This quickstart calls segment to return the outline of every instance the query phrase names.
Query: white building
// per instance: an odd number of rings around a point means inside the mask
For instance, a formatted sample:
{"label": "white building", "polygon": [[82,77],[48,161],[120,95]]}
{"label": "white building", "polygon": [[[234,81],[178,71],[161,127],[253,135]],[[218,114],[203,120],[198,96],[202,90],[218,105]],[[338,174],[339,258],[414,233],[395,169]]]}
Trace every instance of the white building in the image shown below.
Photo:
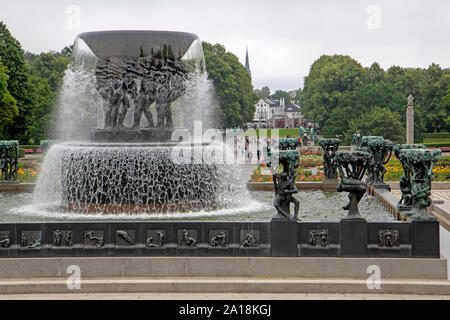
{"label": "white building", "polygon": [[264,99],[259,99],[259,100],[255,105],[255,111],[253,119],[253,124],[257,124],[259,126],[266,125],[266,122],[269,117],[270,119],[270,103]]}
{"label": "white building", "polygon": [[277,100],[268,99],[268,98],[266,99],[260,99],[255,105],[255,111],[252,124],[257,127],[278,128],[284,128],[288,127],[292,128],[297,127],[303,118],[299,105],[294,103],[290,103],[286,106],[284,98]]}

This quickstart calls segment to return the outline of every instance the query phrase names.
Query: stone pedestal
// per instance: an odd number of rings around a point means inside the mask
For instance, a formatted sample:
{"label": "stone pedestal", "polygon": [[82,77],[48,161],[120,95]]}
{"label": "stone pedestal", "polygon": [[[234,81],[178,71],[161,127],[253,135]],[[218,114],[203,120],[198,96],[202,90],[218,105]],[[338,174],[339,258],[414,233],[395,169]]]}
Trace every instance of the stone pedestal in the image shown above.
{"label": "stone pedestal", "polygon": [[383,182],[379,182],[372,185],[372,187],[379,189],[385,189],[389,191],[391,191],[391,186],[388,184]]}
{"label": "stone pedestal", "polygon": [[440,258],[439,229],[439,221],[427,221],[413,220],[411,226],[412,230],[411,234],[412,252],[412,256],[418,258]]}
{"label": "stone pedestal", "polygon": [[341,219],[340,224],[340,243],[341,257],[346,257],[367,256],[368,253],[367,248],[367,221],[364,219]]}
{"label": "stone pedestal", "polygon": [[297,220],[290,220],[286,219],[272,218],[270,227],[271,249],[271,257],[283,257],[298,256],[298,225]]}
{"label": "stone pedestal", "polygon": [[406,113],[406,144],[414,144],[414,115],[413,98],[411,94],[408,98],[408,103]]}
{"label": "stone pedestal", "polygon": [[171,137],[174,129],[166,128],[159,128],[153,127],[151,128],[146,128],[132,129],[128,128],[118,129],[93,129],[91,132],[91,141],[103,143],[107,142],[114,143],[143,143],[147,142],[151,143],[160,142],[167,142],[171,141]]}
{"label": "stone pedestal", "polygon": [[413,110],[409,115],[407,111],[406,126],[406,144],[413,144],[414,142],[414,115]]}

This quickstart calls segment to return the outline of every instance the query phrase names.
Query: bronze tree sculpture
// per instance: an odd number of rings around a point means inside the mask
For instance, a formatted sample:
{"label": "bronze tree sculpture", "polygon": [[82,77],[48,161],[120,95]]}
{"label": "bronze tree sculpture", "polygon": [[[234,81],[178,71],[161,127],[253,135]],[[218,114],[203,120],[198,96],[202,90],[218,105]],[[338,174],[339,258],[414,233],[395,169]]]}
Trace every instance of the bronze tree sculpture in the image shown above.
{"label": "bronze tree sculpture", "polygon": [[412,199],[412,209],[406,215],[411,217],[412,220],[437,220],[434,216],[429,215],[427,209],[431,204],[431,183],[434,175],[432,171],[434,164],[442,158],[441,150],[437,149],[432,150],[424,149],[407,149],[400,151],[400,160],[406,163],[406,165],[411,171],[410,181],[411,189],[410,195]]}
{"label": "bronze tree sculpture", "polygon": [[323,150],[323,157],[324,173],[325,177],[324,181],[331,180],[337,180],[337,168],[335,158],[336,153],[338,149],[340,143],[340,139],[320,139],[319,144]]}
{"label": "bronze tree sculpture", "polygon": [[365,183],[361,180],[364,175],[370,160],[370,154],[363,151],[356,151],[354,152],[337,152],[336,156],[336,160],[340,176],[340,182],[337,188],[338,192],[346,191],[349,192],[349,203],[342,208],[345,210],[349,210],[349,212],[345,219],[365,219],[359,214],[358,204],[367,189]]}
{"label": "bronze tree sculpture", "polygon": [[401,198],[397,204],[397,208],[401,211],[410,211],[413,206],[413,198],[411,194],[412,186],[411,184],[412,168],[411,169],[408,162],[407,162],[405,157],[400,157],[400,153],[402,150],[413,149],[426,149],[426,146],[422,145],[404,144],[398,144],[393,147],[394,154],[401,163],[404,173],[404,174],[400,179],[399,183],[401,192]]}

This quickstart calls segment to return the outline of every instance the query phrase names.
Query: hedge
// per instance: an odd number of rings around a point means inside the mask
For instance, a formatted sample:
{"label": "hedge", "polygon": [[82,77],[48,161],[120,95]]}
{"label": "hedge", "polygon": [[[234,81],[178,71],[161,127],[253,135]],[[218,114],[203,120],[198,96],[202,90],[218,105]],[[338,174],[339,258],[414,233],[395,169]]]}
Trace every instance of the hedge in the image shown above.
{"label": "hedge", "polygon": [[427,139],[450,139],[450,132],[443,132],[439,133],[424,133],[422,134],[424,142]]}
{"label": "hedge", "polygon": [[40,145],[20,145],[20,148],[25,149],[40,149]]}
{"label": "hedge", "polygon": [[424,144],[429,143],[450,143],[450,139],[424,139],[423,142]]}
{"label": "hedge", "polygon": [[443,147],[450,147],[450,142],[443,143],[439,142],[435,142],[437,143],[423,143],[428,147],[432,147],[436,148]]}

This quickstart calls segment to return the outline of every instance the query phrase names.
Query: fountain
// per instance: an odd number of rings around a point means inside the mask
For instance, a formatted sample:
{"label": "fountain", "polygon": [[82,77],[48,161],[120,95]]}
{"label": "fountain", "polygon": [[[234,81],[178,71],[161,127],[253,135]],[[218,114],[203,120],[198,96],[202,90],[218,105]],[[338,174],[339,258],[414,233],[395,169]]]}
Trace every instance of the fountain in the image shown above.
{"label": "fountain", "polygon": [[[0,225],[0,257],[106,257],[173,256],[240,257],[324,257],[418,257],[439,258],[439,223],[426,217],[427,194],[431,164],[437,157],[426,154],[405,155],[412,163],[412,192],[419,207],[414,221],[393,221],[392,216],[382,218],[380,222],[366,217],[367,211],[361,200],[367,187],[361,180],[367,166],[372,177],[383,179],[382,166],[391,147],[389,142],[382,151],[345,153],[336,152],[339,140],[329,140],[331,147],[325,147],[328,178],[340,181],[338,191],[349,191],[348,216],[341,219],[328,219],[335,206],[331,200],[322,197],[323,207],[310,209],[311,216],[319,211],[323,218],[312,221],[299,212],[316,201],[313,193],[301,195],[295,182],[300,160],[297,139],[271,140],[272,148],[265,159],[273,175],[274,200],[272,192],[269,200],[275,205],[263,213],[253,205],[237,165],[225,161],[226,146],[211,140],[190,140],[191,132],[203,134],[193,120],[202,120],[206,129],[211,123],[211,102],[204,93],[208,91],[202,48],[198,37],[189,33],[153,31],[112,31],[80,34],[75,41],[72,64],[66,74],[62,90],[58,134],[63,143],[54,143],[47,152],[35,190],[31,211],[40,217],[34,220],[28,215],[23,221],[20,212]],[[238,218],[219,220],[212,213],[209,220],[197,219],[205,212],[219,212],[226,209]],[[383,138],[375,136],[373,147],[365,136],[361,147],[374,148]],[[426,163],[420,166],[413,161],[417,156]]]}
{"label": "fountain", "polygon": [[[208,110],[192,110],[200,106],[188,104],[188,95],[195,95],[196,83],[200,77],[206,78],[201,43],[197,36],[190,33],[157,31],[107,31],[82,33],[75,40],[72,65],[69,75],[75,75],[75,81],[85,83],[81,91],[92,99],[82,106],[76,104],[82,98],[73,96],[73,88],[65,88],[74,98],[63,105],[61,112],[59,131],[63,139],[70,142],[55,145],[49,150],[35,192],[36,203],[44,205],[58,203],[67,209],[82,213],[156,213],[179,212],[231,208],[238,203],[235,196],[244,192],[244,185],[240,183],[236,168],[222,163],[223,145],[215,143],[191,141],[189,129],[193,127],[192,119],[202,119],[199,114],[208,114]],[[173,107],[182,110],[175,120]],[[70,136],[82,141],[71,141]],[[83,141],[89,135],[89,141]]]}

